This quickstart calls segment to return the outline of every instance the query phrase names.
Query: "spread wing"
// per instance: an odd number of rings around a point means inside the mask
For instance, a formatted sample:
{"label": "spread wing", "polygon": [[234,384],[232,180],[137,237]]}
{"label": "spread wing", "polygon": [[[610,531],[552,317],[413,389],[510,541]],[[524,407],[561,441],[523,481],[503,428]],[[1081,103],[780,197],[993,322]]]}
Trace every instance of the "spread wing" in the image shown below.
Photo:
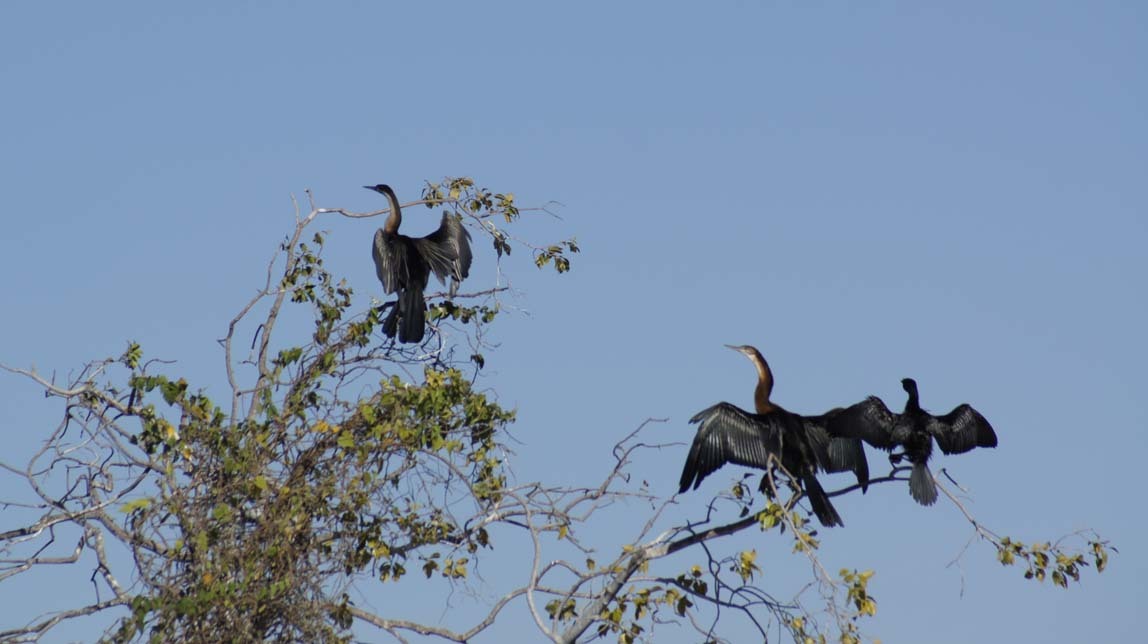
{"label": "spread wing", "polygon": [[382,283],[385,293],[394,293],[399,287],[399,278],[396,268],[405,263],[396,258],[397,252],[393,244],[395,235],[385,233],[380,227],[375,234],[372,246],[372,254],[378,279]]}
{"label": "spread wing", "polygon": [[395,233],[386,233],[380,227],[375,234],[372,247],[372,254],[378,279],[382,283],[385,293],[394,293],[411,283],[411,262],[415,259],[413,250],[408,243],[404,243],[409,239]]}
{"label": "spread wing", "polygon": [[377,276],[384,288],[384,292],[389,294],[407,288],[415,288],[421,291],[425,288],[429,276],[426,262],[416,248],[415,240],[397,233],[388,233],[378,228],[374,237],[372,248],[372,255],[376,269]]}
{"label": "spread wing", "polygon": [[800,416],[804,431],[809,440],[818,461],[818,465],[823,471],[832,473],[847,471],[853,471],[863,491],[867,491],[869,476],[869,469],[862,442],[859,438],[834,436],[830,433],[829,426],[830,421],[845,410],[835,409],[820,416]]}
{"label": "spread wing", "polygon": [[890,438],[898,416],[890,412],[881,399],[875,396],[870,396],[865,400],[837,412],[828,414],[827,429],[832,437],[860,439],[874,447],[885,450],[890,450],[896,445]]}
{"label": "spread wing", "polygon": [[978,412],[968,404],[961,404],[946,415],[930,417],[926,430],[934,437],[944,454],[957,454],[966,452],[976,447],[996,447],[998,442],[996,434],[987,420]]}
{"label": "spread wing", "polygon": [[439,228],[435,232],[415,241],[421,253],[440,282],[445,283],[448,277],[454,280],[456,285],[468,276],[472,260],[470,245],[470,235],[461,222],[461,217],[444,212]]}
{"label": "spread wing", "polygon": [[727,463],[731,463],[763,469],[769,468],[771,455],[774,459],[780,459],[780,428],[767,417],[749,413],[727,402],[722,402],[705,409],[691,418],[690,422],[700,424],[686,460],[680,480],[679,494],[698,487],[703,479]]}

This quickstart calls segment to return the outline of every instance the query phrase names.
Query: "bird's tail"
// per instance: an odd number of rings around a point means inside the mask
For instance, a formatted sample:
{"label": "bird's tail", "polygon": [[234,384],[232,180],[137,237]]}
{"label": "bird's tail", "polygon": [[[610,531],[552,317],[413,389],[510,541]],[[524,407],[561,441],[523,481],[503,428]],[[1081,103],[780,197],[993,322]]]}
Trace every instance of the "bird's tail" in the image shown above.
{"label": "bird's tail", "polygon": [[843,526],[844,522],[833,506],[828,496],[815,476],[811,473],[806,473],[802,481],[814,512],[822,525],[826,527]]}
{"label": "bird's tail", "polygon": [[935,482],[928,468],[925,463],[914,463],[909,480],[909,489],[911,497],[923,506],[930,506],[936,502],[938,495]]}
{"label": "bird's tail", "polygon": [[385,335],[392,338],[397,334],[400,343],[417,343],[423,339],[425,332],[425,298],[420,289],[410,288],[399,293],[398,301],[391,308],[382,323],[382,330]]}
{"label": "bird's tail", "polygon": [[399,295],[400,321],[398,333],[400,343],[417,343],[422,341],[425,333],[425,299],[421,289],[417,288],[409,288]]}

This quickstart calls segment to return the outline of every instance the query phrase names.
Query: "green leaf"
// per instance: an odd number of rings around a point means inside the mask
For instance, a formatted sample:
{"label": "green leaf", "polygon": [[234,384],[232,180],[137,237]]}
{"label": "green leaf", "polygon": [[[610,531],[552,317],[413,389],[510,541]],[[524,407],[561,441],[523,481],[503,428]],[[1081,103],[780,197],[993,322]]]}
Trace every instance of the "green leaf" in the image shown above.
{"label": "green leaf", "polygon": [[148,508],[154,501],[149,497],[144,497],[146,498],[137,499],[124,504],[120,508],[123,513],[128,514],[140,510]]}
{"label": "green leaf", "polygon": [[231,521],[233,514],[232,510],[227,504],[218,504],[213,510],[212,515],[215,520],[226,523]]}
{"label": "green leaf", "polygon": [[128,348],[121,357],[121,362],[130,369],[135,369],[137,368],[142,357],[142,349],[139,344],[133,341],[134,342],[129,342]]}

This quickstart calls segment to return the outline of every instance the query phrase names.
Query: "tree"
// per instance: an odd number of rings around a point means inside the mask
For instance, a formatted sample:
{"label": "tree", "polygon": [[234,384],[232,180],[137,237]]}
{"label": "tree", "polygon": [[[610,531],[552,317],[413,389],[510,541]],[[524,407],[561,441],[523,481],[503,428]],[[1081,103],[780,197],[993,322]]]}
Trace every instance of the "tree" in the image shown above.
{"label": "tree", "polygon": [[[227,395],[215,398],[130,342],[123,355],[90,362],[63,384],[29,369],[3,367],[27,377],[63,403],[62,419],[27,465],[2,467],[27,485],[23,495],[0,501],[23,512],[5,514],[0,579],[10,583],[43,566],[70,565],[93,585],[92,602],[23,623],[0,625],[7,639],[36,639],[63,621],[109,611],[108,640],[218,641],[223,634],[233,640],[342,641],[355,629],[378,629],[401,641],[413,634],[459,642],[474,639],[496,623],[508,605],[522,603],[541,634],[557,643],[608,635],[626,643],[648,638],[655,628],[692,627],[707,641],[719,640],[730,619],[744,618],[766,639],[774,628],[798,641],[860,641],[859,620],[876,612],[868,571],[844,570],[834,575],[820,564],[818,538],[796,496],[783,499],[785,470],[778,471],[762,510],[750,487],[740,482],[708,504],[699,520],[676,526],[663,517],[675,500],[649,488],[635,472],[641,454],[668,446],[642,442],[646,422],[615,445],[598,478],[578,487],[515,480],[506,430],[516,416],[475,385],[492,349],[483,333],[500,315],[500,283],[457,295],[427,293],[433,332],[421,346],[395,345],[377,333],[386,304],[356,310],[351,287],[323,268],[324,232],[308,233],[321,218],[374,216],[309,205],[271,263],[263,286],[230,323],[223,341]],[[445,580],[445,592],[468,586],[484,561],[506,556],[529,568],[469,623],[443,626],[360,607],[350,596],[353,584],[427,584],[418,578]],[[574,239],[537,247],[509,233],[522,214],[510,193],[492,193],[465,177],[428,185],[419,204],[459,214],[490,239],[500,263],[522,246],[531,251],[535,265],[565,273],[578,247]],[[1090,564],[1103,571],[1111,547],[1092,532],[1061,543],[1023,543],[1000,536],[977,522],[948,490],[941,487],[1003,564],[1025,566],[1025,576],[1067,587]],[[753,529],[788,534],[793,551],[810,559],[821,606],[783,599],[759,586],[757,551],[720,552],[720,537]],[[609,514],[621,500],[644,509],[636,535],[611,534],[612,544],[594,546],[582,537],[588,524]],[[312,325],[309,337],[280,340],[282,322],[305,315]],[[499,550],[499,545],[521,539],[529,544],[529,557]],[[692,565],[659,561],[683,550],[691,553]],[[873,483],[905,479],[903,467]]]}

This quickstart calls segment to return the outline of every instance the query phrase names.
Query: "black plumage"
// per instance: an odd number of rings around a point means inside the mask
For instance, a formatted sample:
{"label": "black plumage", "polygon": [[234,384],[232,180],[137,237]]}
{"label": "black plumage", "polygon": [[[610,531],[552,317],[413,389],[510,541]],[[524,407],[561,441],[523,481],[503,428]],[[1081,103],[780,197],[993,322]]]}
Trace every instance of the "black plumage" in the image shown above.
{"label": "black plumage", "polygon": [[[816,476],[817,471],[834,472],[852,470],[864,490],[868,483],[868,465],[859,439],[832,437],[827,426],[828,419],[842,410],[835,410],[820,416],[805,416],[787,411],[768,400],[774,379],[767,363],[753,346],[727,346],[747,356],[758,370],[758,382],[755,392],[755,414],[727,402],[718,403],[694,415],[689,422],[700,423],[679,480],[679,493],[698,487],[703,479],[727,463],[731,463],[767,470],[778,463],[803,487],[815,514],[824,526],[844,525]],[[768,492],[768,474],[762,478],[761,489]]]}
{"label": "black plumage", "polygon": [[[901,414],[892,414],[880,398],[872,396],[833,415],[828,421],[828,429],[835,435],[859,438],[875,447],[891,452],[890,459],[896,465],[903,458],[912,463],[909,484],[910,495],[921,505],[931,506],[938,497],[935,481],[928,467],[934,439],[944,454],[960,454],[977,447],[997,447],[997,437],[989,422],[969,404],[960,404],[950,412],[940,416],[931,415],[920,406],[917,384],[912,378],[904,378],[901,383],[908,396],[904,410]],[[901,453],[891,453],[898,446],[903,448]]]}
{"label": "black plumage", "polygon": [[386,196],[390,205],[390,213],[383,227],[376,231],[372,247],[372,254],[378,278],[387,294],[398,293],[398,299],[382,323],[384,335],[394,338],[397,332],[399,343],[417,343],[423,339],[425,332],[425,303],[424,292],[432,271],[442,284],[450,279],[449,293],[453,298],[460,282],[468,276],[472,258],[469,233],[462,224],[459,216],[444,212],[438,229],[425,237],[413,238],[398,232],[401,221],[401,209],[394,191],[385,184],[364,187]]}

